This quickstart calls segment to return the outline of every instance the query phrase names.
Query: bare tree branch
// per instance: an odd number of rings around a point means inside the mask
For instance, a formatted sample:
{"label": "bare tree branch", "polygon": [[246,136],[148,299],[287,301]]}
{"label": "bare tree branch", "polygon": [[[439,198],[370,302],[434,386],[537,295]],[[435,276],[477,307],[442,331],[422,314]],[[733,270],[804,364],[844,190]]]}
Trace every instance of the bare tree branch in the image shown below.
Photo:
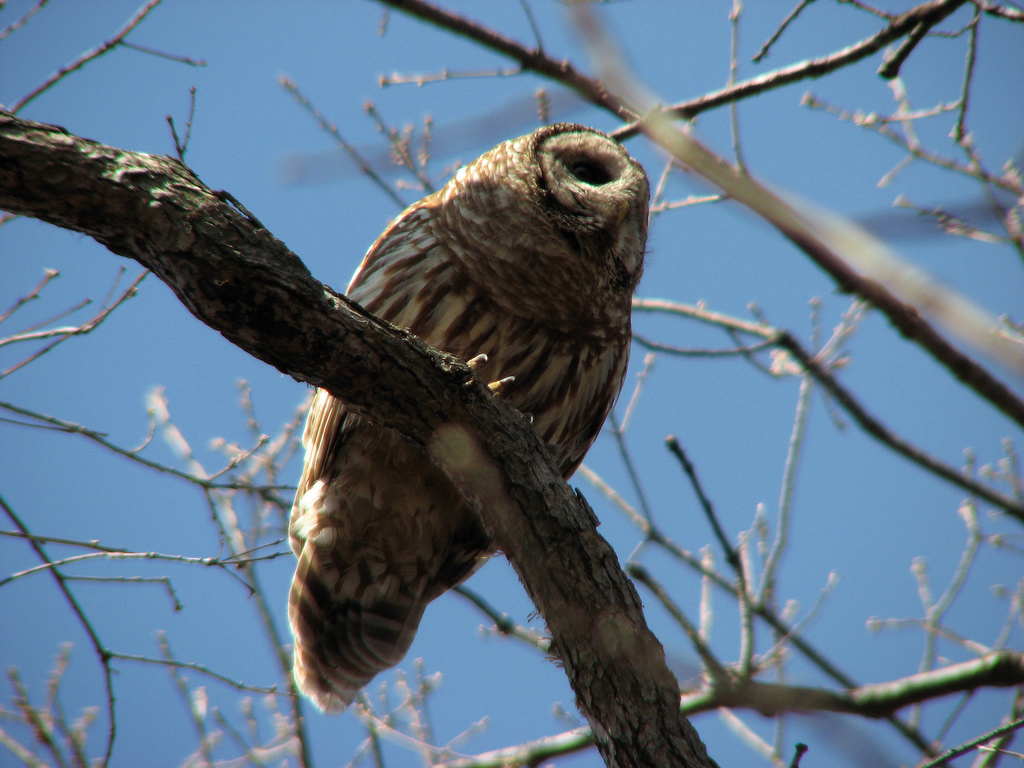
{"label": "bare tree branch", "polygon": [[464,37],[484,47],[495,51],[519,63],[522,71],[532,71],[562,84],[578,93],[587,100],[625,120],[635,120],[640,114],[620,105],[622,100],[612,98],[605,90],[603,82],[580,73],[569,60],[557,60],[549,56],[540,48],[530,49],[520,43],[472,21],[458,14],[421,0],[379,0],[382,4]]}
{"label": "bare tree branch", "polygon": [[90,61],[102,56],[115,47],[124,43],[124,38],[163,0],[149,0],[110,40],[83,54],[74,61],[61,68],[29,93],[17,101],[10,109],[11,113],[15,113],[66,76],[83,66]]}
{"label": "bare tree branch", "polygon": [[738,681],[734,687],[723,686],[683,696],[683,708],[690,714],[721,707],[754,709],[766,716],[793,711],[826,711],[850,713],[872,718],[888,717],[901,708],[947,695],[969,691],[985,686],[1012,687],[1024,683],[1024,655],[1018,652],[1003,651],[985,655],[980,658],[880,684],[868,684],[843,692],[834,692],[823,689],[765,683],[749,680]]}
{"label": "bare tree branch", "polygon": [[[110,664],[111,653],[101,640],[88,617],[67,584],[67,579],[60,569],[53,567],[50,572],[71,608],[77,617],[103,667],[106,707],[108,722],[107,737],[102,765],[107,765],[112,754],[117,732],[117,721],[115,713],[115,699],[113,685],[113,671]],[[0,496],[0,508],[26,538],[41,560],[45,563],[52,563],[51,559],[41,544],[36,541],[14,510]]]}

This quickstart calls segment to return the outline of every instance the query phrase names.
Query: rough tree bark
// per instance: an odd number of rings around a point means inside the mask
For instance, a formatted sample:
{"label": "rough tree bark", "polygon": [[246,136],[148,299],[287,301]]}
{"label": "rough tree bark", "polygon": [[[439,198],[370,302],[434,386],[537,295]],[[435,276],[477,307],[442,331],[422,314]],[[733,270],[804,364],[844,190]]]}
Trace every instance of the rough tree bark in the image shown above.
{"label": "rough tree bark", "polygon": [[584,498],[566,485],[528,421],[486,389],[468,366],[376,318],[313,278],[299,259],[246,212],[227,202],[231,196],[211,191],[188,168],[171,158],[124,151],[71,135],[62,128],[35,123],[0,112],[0,208],[88,235],[116,254],[130,258],[156,273],[196,317],[250,354],[299,380],[323,388],[430,452],[478,508],[484,522],[515,569],[552,634],[554,651],[563,663],[580,707],[589,720],[605,763],[610,766],[714,766],[695,730],[679,711],[679,687],[665,663],[662,646],[646,626],[637,592],[620,568],[615,553],[596,531],[597,520]]}

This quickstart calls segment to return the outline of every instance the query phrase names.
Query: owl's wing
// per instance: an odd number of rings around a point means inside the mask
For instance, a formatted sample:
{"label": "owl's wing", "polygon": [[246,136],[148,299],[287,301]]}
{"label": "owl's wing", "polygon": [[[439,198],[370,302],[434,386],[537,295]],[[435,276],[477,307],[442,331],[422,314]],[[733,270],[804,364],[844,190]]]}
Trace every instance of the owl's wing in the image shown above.
{"label": "owl's wing", "polygon": [[299,499],[323,473],[335,455],[346,414],[345,406],[325,390],[319,388],[315,394],[308,414],[302,440],[306,455],[297,495]]}
{"label": "owl's wing", "polygon": [[289,536],[291,549],[298,557],[302,548],[302,542],[296,534],[296,524],[304,511],[303,499],[312,486],[323,476],[333,460],[343,439],[343,428],[347,413],[345,406],[325,390],[319,388],[313,397],[307,417],[302,439],[305,455],[302,472],[292,506],[289,523]]}
{"label": "owl's wing", "polygon": [[[312,402],[303,437],[306,455],[290,524],[291,544],[298,560],[289,599],[289,619],[295,639],[294,677],[303,691],[325,712],[344,710],[358,691],[378,673],[397,664],[407,652],[427,603],[436,596],[435,581],[447,588],[469,574],[488,544],[485,535],[460,520],[461,501],[452,487],[438,483],[430,461],[404,443],[365,422],[326,391],[318,390]],[[419,314],[418,304],[428,271],[437,282],[445,270],[428,266],[442,244],[430,225],[432,207],[421,204],[402,215],[371,248],[349,285],[348,295],[371,312],[399,326],[408,327]],[[397,478],[391,476],[397,466],[404,468]],[[462,548],[470,555],[457,557]]]}
{"label": "owl's wing", "polygon": [[[409,324],[407,300],[396,301],[399,292],[392,279],[409,269],[410,262],[425,258],[438,242],[432,228],[423,226],[436,209],[434,198],[428,198],[409,209],[390,226],[370,248],[349,284],[348,295],[370,311],[400,326]],[[291,547],[297,556],[303,544],[295,534],[294,524],[306,510],[302,500],[309,490],[328,473],[336,455],[345,441],[345,424],[353,417],[343,403],[323,389],[318,389],[311,404],[301,442],[306,452],[302,472],[295,496],[290,519]]]}
{"label": "owl's wing", "polygon": [[[352,278],[346,292],[349,297],[369,309],[367,305],[386,298],[393,293],[399,278],[404,278],[407,285],[410,272],[441,242],[432,224],[436,216],[440,201],[435,194],[410,207],[380,235],[368,251]],[[369,310],[390,322],[400,325],[400,318],[390,316],[386,306],[379,311]]]}

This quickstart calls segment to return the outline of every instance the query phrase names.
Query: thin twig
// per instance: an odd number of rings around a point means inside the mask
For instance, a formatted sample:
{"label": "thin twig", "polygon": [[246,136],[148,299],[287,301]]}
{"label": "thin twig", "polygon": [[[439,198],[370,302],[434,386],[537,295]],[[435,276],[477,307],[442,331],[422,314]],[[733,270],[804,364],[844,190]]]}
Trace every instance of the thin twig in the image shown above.
{"label": "thin twig", "polygon": [[496,630],[503,635],[515,637],[546,653],[550,652],[550,639],[533,630],[515,623],[507,613],[499,612],[492,606],[477,592],[463,585],[455,586],[452,591],[464,597],[485,615],[494,622]]}
{"label": "thin twig", "polygon": [[519,0],[535,38],[536,44],[536,51],[543,52],[544,47],[541,34],[528,0]]}
{"label": "thin twig", "polygon": [[581,464],[577,471],[592,484],[616,506],[627,515],[630,519],[645,535],[649,535],[653,529],[653,523],[642,515],[596,473],[585,464]]}
{"label": "thin twig", "polygon": [[[968,0],[933,0],[922,4],[891,20],[885,28],[865,39],[829,55],[796,63],[685,102],[662,108],[661,113],[671,117],[690,119],[705,111],[806,79],[818,78],[871,56],[892,42],[906,35],[921,23],[927,23],[936,16],[946,17]],[[621,141],[639,134],[642,130],[640,120],[613,131],[612,135]]]}
{"label": "thin twig", "polygon": [[297,84],[288,77],[281,76],[279,82],[295,99],[297,103],[309,112],[319,124],[349,156],[366,176],[393,201],[402,209],[407,208],[406,204],[398,194],[382,179],[377,174],[358,152],[341,134],[335,124],[329,122],[302,92],[298,88]]}
{"label": "thin twig", "polygon": [[905,127],[913,120],[959,109],[959,102],[940,106],[933,109],[899,113],[889,116],[874,114],[860,116],[857,112],[838,108],[811,94],[805,94],[801,101],[801,105],[816,109],[821,109],[865,129],[870,129],[891,140],[916,158],[935,166],[954,171],[1015,194],[1019,195],[1024,194],[1024,189],[1019,178],[1010,174],[994,175],[975,164],[967,164],[936,154],[892,128],[890,124],[896,122]]}
{"label": "thin twig", "polygon": [[124,37],[134,29],[162,0],[149,0],[112,38],[99,46],[83,54],[77,59],[61,68],[33,90],[10,107],[8,111],[15,114],[22,108],[66,76],[82,67],[90,61],[103,55],[123,41]]}
{"label": "thin twig", "polygon": [[625,439],[625,434],[614,411],[608,415],[610,430],[627,473],[643,514],[648,520],[652,520],[652,514],[638,473],[630,451]]}
{"label": "thin twig", "polygon": [[820,591],[815,601],[804,617],[792,624],[787,633],[776,632],[776,638],[772,647],[765,651],[761,657],[762,666],[773,663],[775,657],[782,655],[788,643],[795,637],[799,637],[803,632],[816,618],[839,582],[838,574],[834,571],[829,573],[825,586]]}
{"label": "thin twig", "polygon": [[189,57],[173,54],[121,40],[118,44],[122,47],[127,48],[158,57],[195,67],[203,67],[207,66],[207,61],[199,59],[193,59]]}
{"label": "thin twig", "polygon": [[953,140],[958,143],[963,142],[967,135],[966,121],[973,78],[977,47],[980,9],[976,4],[974,11],[974,16],[970,25],[970,35],[968,43],[959,106],[958,118],[954,129]]}
{"label": "thin twig", "polygon": [[60,276],[59,270],[47,269],[44,274],[44,278],[26,295],[18,298],[12,306],[7,311],[0,315],[0,323],[4,322],[15,312],[29,302],[37,299],[40,293],[50,281]]}
{"label": "thin twig", "polygon": [[0,40],[2,40],[14,32],[21,27],[33,16],[47,4],[49,0],[37,0],[36,4],[31,8],[20,18],[13,22],[0,33]]}
{"label": "thin twig", "polygon": [[1024,719],[1018,719],[1000,726],[955,748],[950,749],[937,756],[929,762],[917,767],[919,768],[935,768],[958,756],[971,751],[988,741],[999,736],[1013,732],[1024,727]]}
{"label": "thin twig", "polygon": [[196,86],[190,87],[190,106],[186,124],[186,132],[183,140],[179,139],[172,115],[169,115],[165,118],[170,128],[177,156],[183,164],[190,140],[195,109],[196,91]]}
{"label": "thin twig", "polygon": [[181,695],[182,699],[196,729],[199,743],[199,751],[207,768],[213,768],[213,759],[211,749],[211,738],[206,729],[205,723],[207,698],[205,690],[201,687],[190,692],[187,679],[180,675],[176,667],[165,633],[161,632],[158,636],[158,640],[165,664]]}
{"label": "thin twig", "polygon": [[691,318],[705,323],[772,340],[774,345],[786,349],[823,384],[825,388],[866,433],[890,449],[931,472],[1017,517],[1024,521],[1024,504],[1017,498],[1011,498],[962,473],[913,445],[891,431],[867,411],[851,393],[847,390],[802,347],[791,333],[763,324],[755,324],[708,310],[701,305],[693,306],[658,299],[634,299],[633,308],[640,311],[665,312]]}
{"label": "thin twig", "polygon": [[[29,726],[36,741],[42,746],[46,748],[59,768],[69,768],[53,736],[53,730],[44,714],[38,708],[31,706],[27,687],[21,681],[16,668],[12,667],[8,671],[8,677],[15,692],[14,704],[18,708],[25,723]],[[33,767],[46,768],[45,764],[41,764],[37,761],[33,761],[28,764]]]}
{"label": "thin twig", "polygon": [[739,600],[741,624],[740,676],[745,677],[750,675],[754,646],[751,602],[753,597],[750,591],[748,571],[737,549],[733,547],[721,526],[716,513],[697,476],[695,468],[686,455],[684,450],[675,436],[668,436],[665,441],[669,450],[679,461],[724,552],[727,561],[736,575],[736,594]]}
{"label": "thin twig", "polygon": [[696,358],[718,358],[742,356],[746,357],[774,346],[771,339],[746,346],[741,346],[729,349],[685,348],[653,341],[634,333],[632,338],[643,347],[652,351],[664,352],[678,356]]}
{"label": "thin twig", "polygon": [[[778,27],[750,61],[757,63],[767,56],[772,46],[781,36],[786,29],[813,0],[800,0],[796,7],[785,17]],[[730,87],[735,83],[729,83]]]}
{"label": "thin twig", "polygon": [[264,694],[278,693],[277,685],[267,686],[256,686],[240,682],[222,674],[216,672],[203,665],[191,662],[184,662],[171,658],[159,659],[140,655],[115,652],[110,652],[109,657],[146,664],[157,665],[196,671],[215,679],[239,690]]}
{"label": "thin twig", "polygon": [[397,158],[398,163],[406,168],[414,175],[424,191],[430,193],[435,191],[433,183],[420,166],[413,158],[409,150],[412,129],[411,125],[400,137],[398,129],[388,127],[382,116],[372,102],[367,102],[364,106],[365,111],[374,121],[378,129],[388,140],[392,148],[393,157]]}
{"label": "thin twig", "polygon": [[618,101],[610,96],[598,80],[585,76],[566,60],[557,60],[548,56],[542,50],[532,50],[520,43],[457,14],[421,0],[378,0],[382,4],[457,34],[518,62],[524,71],[532,71],[556,81],[575,91],[589,101],[608,110],[624,119],[636,119],[639,114],[621,106]]}
{"label": "thin twig", "polygon": [[797,404],[784,467],[780,494],[778,519],[776,527],[776,537],[766,558],[760,585],[756,599],[760,603],[771,602],[774,596],[776,576],[788,539],[790,515],[795,484],[795,478],[807,422],[814,379],[809,372],[802,375],[797,398]]}
{"label": "thin twig", "polygon": [[[739,28],[739,23],[743,7],[741,0],[734,0],[729,16],[730,26],[730,59],[727,86],[731,87],[735,85],[738,68]],[[746,174],[747,171],[742,152],[737,102],[729,104],[729,114],[732,143],[736,167],[739,173]]]}
{"label": "thin twig", "polygon": [[[138,455],[136,450],[122,448],[106,439],[105,434],[59,418],[35,412],[7,402],[0,401],[0,408],[50,425],[57,430],[73,434],[79,434],[109,450],[147,467],[188,481],[205,489],[216,490],[238,490],[256,493],[262,496],[276,501],[272,492],[276,490],[295,490],[293,485],[256,485],[249,483],[227,482],[215,482],[206,477],[184,471],[150,460]],[[25,426],[36,426],[19,422],[10,422]]]}
{"label": "thin twig", "polygon": [[645,356],[641,370],[637,375],[636,385],[625,409],[621,424],[621,429],[623,433],[627,430],[638,403],[645,384],[652,370],[656,356],[650,353]]}
{"label": "thin twig", "polygon": [[[86,633],[103,668],[106,699],[106,707],[109,723],[103,765],[109,764],[116,736],[115,698],[113,688],[113,672],[110,664],[111,652],[101,641],[92,624],[70,590],[62,573],[58,568],[50,568],[49,570]],[[29,541],[30,545],[46,564],[52,561],[41,544],[32,538],[32,534],[4,499],[0,495],[0,507],[19,530]]]}
{"label": "thin twig", "polygon": [[[128,288],[115,300],[111,303],[108,298],[94,317],[79,326],[51,330],[34,334],[30,333],[25,333],[0,341],[0,346],[7,343],[41,339],[56,336],[54,340],[18,363],[0,373],[0,380],[50,351],[68,339],[77,336],[87,335],[98,327],[115,310],[125,302],[136,295],[138,286],[149,273],[147,270],[142,272]],[[74,308],[62,314],[67,314],[89,303],[87,299]]]}
{"label": "thin twig", "polygon": [[976,481],[912,445],[891,431],[862,407],[838,381],[801,347],[789,333],[782,331],[777,338],[778,345],[788,350],[807,370],[811,371],[845,411],[853,418],[864,431],[894,451],[936,475],[1002,509],[1019,520],[1024,521],[1024,505]]}
{"label": "thin twig", "polygon": [[725,554],[727,561],[740,578],[740,582],[744,582],[744,577],[742,565],[738,551],[732,545],[720,524],[712,503],[705,493],[701,484],[696,475],[696,471],[678,440],[675,436],[670,436],[665,439],[666,445],[671,453],[676,457],[690,482],[695,493],[718,541]]}
{"label": "thin twig", "polygon": [[[253,563],[242,562],[241,566],[251,586],[253,600],[283,677],[288,683],[288,699],[292,712],[292,725],[298,745],[299,768],[312,768],[312,760],[305,722],[305,703],[292,674],[291,657],[278,629]],[[213,518],[234,557],[238,556],[244,547],[238,547],[236,542],[244,541],[244,536],[238,526],[236,517],[225,500],[223,508],[218,506],[212,489],[204,489],[203,493],[211,510]]]}
{"label": "thin twig", "polygon": [[[106,549],[102,551],[71,556],[59,560],[55,560],[20,571],[0,580],[0,587],[23,577],[46,570],[88,560],[100,559],[107,560],[158,560],[197,564],[209,567],[219,567],[234,577],[233,570],[241,565],[257,561],[271,560],[288,555],[290,552],[280,552],[254,557],[233,557],[223,559],[211,557],[198,557],[150,552],[138,552]],[[0,535],[5,535],[40,541],[45,537],[25,536],[17,532],[0,531]]]}

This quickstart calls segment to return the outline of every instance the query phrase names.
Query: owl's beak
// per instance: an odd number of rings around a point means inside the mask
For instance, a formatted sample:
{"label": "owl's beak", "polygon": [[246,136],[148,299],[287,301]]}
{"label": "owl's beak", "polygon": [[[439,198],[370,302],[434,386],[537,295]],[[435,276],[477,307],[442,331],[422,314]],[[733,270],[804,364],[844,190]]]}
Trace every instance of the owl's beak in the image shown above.
{"label": "owl's beak", "polygon": [[621,225],[621,224],[629,213],[631,208],[629,201],[622,201],[619,205],[618,213],[616,219],[616,226]]}

